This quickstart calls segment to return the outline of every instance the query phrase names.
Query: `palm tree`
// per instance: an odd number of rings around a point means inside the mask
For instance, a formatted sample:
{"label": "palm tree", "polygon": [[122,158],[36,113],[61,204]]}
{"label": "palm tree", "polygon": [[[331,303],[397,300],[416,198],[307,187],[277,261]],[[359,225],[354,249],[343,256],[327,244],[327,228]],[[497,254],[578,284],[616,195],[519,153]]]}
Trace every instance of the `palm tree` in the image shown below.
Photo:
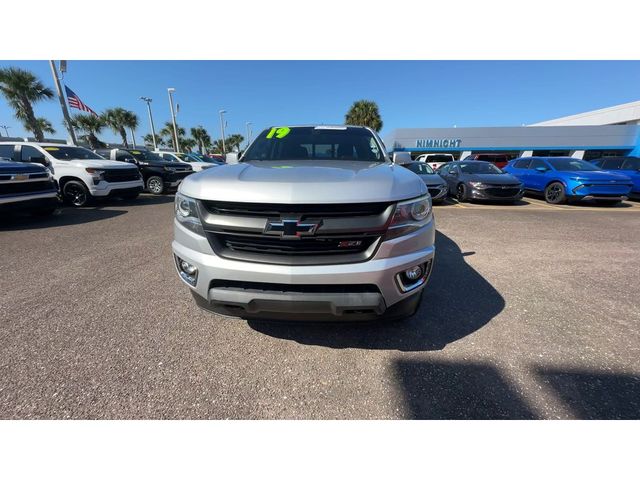
{"label": "palm tree", "polygon": [[[164,126],[159,132],[161,136],[169,138],[170,142],[175,152],[177,149],[174,138],[174,134],[173,123],[169,121],[166,121]],[[178,141],[180,142],[180,138],[185,136],[186,132],[184,128],[177,126],[178,137]]]}
{"label": "palm tree", "polygon": [[107,109],[102,115],[105,125],[112,129],[113,131],[121,136],[124,147],[128,148],[127,136],[126,129],[129,128],[135,130],[138,125],[138,118],[135,113],[132,112],[119,107],[115,108]]}
{"label": "palm tree", "polygon": [[[38,117],[36,120],[37,123],[43,133],[51,134],[55,134],[56,131],[48,120],[42,117]],[[26,124],[24,128],[27,128]]]}
{"label": "palm tree", "polygon": [[211,144],[211,138],[206,130],[202,125],[197,127],[191,128],[190,132],[194,140],[197,142],[200,154],[203,154],[206,148],[208,148]]}
{"label": "palm tree", "polygon": [[84,133],[84,136],[92,149],[104,147],[104,143],[99,140],[97,136],[106,125],[103,117],[90,114],[76,114],[71,119],[71,123],[74,128]]}
{"label": "palm tree", "polygon": [[[143,137],[143,141],[144,141],[146,145],[154,145],[153,139],[153,135],[151,134],[147,134]],[[162,146],[166,145],[162,137],[156,134],[155,137],[156,142],[155,142],[157,146]]]}
{"label": "palm tree", "polygon": [[14,110],[15,117],[23,122],[28,130],[34,133],[36,141],[44,141],[44,135],[35,115],[33,108],[33,103],[54,97],[53,91],[47,87],[34,75],[30,72],[19,68],[10,67],[0,69],[0,91]]}
{"label": "palm tree", "polygon": [[353,103],[353,104],[345,116],[345,123],[348,125],[356,125],[369,127],[378,132],[382,129],[383,123],[379,111],[378,106],[375,102],[367,100],[360,100]]}
{"label": "palm tree", "polygon": [[185,149],[186,150],[191,151],[198,143],[195,139],[191,138],[180,138],[179,140],[181,148]]}
{"label": "palm tree", "polygon": [[240,146],[244,139],[243,135],[239,134],[232,134],[227,138],[225,142],[226,146],[229,150],[233,150],[235,146],[239,150],[240,150]]}

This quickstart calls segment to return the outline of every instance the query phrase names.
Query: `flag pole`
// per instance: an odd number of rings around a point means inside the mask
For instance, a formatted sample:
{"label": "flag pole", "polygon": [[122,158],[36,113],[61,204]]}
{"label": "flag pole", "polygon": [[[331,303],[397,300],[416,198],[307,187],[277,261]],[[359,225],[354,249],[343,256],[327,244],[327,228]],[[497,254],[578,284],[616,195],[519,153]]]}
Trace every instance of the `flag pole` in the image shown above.
{"label": "flag pole", "polygon": [[74,130],[72,126],[64,95],[63,94],[62,89],[54,61],[50,60],[49,62],[56,87],[63,115],[65,121],[65,125],[68,131],[72,144],[76,146],[77,142]]}

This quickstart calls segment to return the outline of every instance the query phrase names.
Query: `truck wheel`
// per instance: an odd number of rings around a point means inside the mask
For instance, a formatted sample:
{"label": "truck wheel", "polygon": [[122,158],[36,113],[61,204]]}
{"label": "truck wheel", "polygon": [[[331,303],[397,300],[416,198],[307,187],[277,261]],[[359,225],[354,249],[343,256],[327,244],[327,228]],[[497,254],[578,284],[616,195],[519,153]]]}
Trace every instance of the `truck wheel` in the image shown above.
{"label": "truck wheel", "polygon": [[547,186],[544,191],[544,196],[547,203],[554,204],[564,204],[567,200],[565,189],[563,184],[559,182],[553,182]]}
{"label": "truck wheel", "polygon": [[461,183],[457,186],[456,191],[456,199],[461,203],[467,202],[468,201],[467,192],[466,186],[462,183]]}
{"label": "truck wheel", "polygon": [[158,195],[164,193],[164,183],[162,178],[158,176],[152,176],[147,179],[146,185],[149,192]]}
{"label": "truck wheel", "polygon": [[91,202],[92,197],[87,188],[82,182],[71,180],[64,184],[63,191],[63,198],[66,202],[75,207],[82,207],[87,205]]}

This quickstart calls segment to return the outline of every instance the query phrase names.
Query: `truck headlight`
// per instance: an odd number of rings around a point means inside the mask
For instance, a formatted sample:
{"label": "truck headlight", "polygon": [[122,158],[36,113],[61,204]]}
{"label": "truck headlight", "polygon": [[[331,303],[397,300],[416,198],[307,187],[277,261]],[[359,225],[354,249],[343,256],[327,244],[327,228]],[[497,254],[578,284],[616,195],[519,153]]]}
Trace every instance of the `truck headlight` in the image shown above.
{"label": "truck headlight", "polygon": [[198,213],[196,200],[180,193],[175,193],[175,214],[176,218],[184,227],[197,234],[204,236],[204,231]]}
{"label": "truck headlight", "polygon": [[103,170],[92,168],[85,168],[86,172],[90,174],[92,178],[94,185],[100,184],[99,183],[104,180],[104,177],[105,171]]}
{"label": "truck headlight", "polygon": [[425,196],[413,200],[397,203],[392,220],[385,235],[384,240],[387,240],[412,233],[428,223],[431,214],[432,206],[430,196]]}

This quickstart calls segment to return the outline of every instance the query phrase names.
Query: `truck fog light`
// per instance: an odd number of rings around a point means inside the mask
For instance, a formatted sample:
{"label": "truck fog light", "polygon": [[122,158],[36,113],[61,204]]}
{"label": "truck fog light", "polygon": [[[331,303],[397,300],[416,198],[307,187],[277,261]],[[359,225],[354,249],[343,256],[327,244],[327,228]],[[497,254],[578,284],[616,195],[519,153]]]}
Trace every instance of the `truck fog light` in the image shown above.
{"label": "truck fog light", "polygon": [[182,270],[189,275],[192,275],[197,272],[197,268],[194,266],[183,260],[182,260],[180,264]]}
{"label": "truck fog light", "polygon": [[195,287],[197,282],[198,272],[197,267],[182,259],[176,256],[175,257],[175,261],[177,268],[179,274],[182,279],[191,286]]}
{"label": "truck fog light", "polygon": [[414,281],[418,279],[422,276],[423,272],[423,268],[419,265],[408,269],[404,272],[405,277],[410,281]]}

